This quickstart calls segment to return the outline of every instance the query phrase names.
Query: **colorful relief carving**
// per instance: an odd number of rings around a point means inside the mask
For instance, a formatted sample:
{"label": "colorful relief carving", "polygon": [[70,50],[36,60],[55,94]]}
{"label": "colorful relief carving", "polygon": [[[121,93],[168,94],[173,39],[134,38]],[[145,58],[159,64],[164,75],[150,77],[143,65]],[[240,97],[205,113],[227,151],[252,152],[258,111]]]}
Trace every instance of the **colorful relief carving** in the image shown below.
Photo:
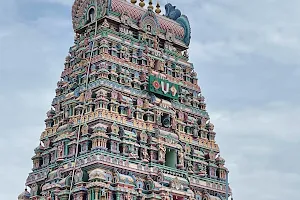
{"label": "colorful relief carving", "polygon": [[[136,1],[112,0],[76,0],[72,10],[73,22],[75,33],[74,44],[70,49],[65,61],[65,67],[57,86],[56,95],[52,102],[52,108],[47,112],[46,127],[40,137],[41,143],[34,151],[33,168],[26,181],[26,186],[30,187],[30,192],[26,191],[19,195],[18,200],[71,200],[178,200],[225,199],[228,171],[215,140],[214,126],[209,120],[205,101],[197,81],[197,76],[192,64],[188,62],[188,48],[191,32],[188,20],[180,11],[170,4],[166,5],[166,16],[160,15],[158,3],[155,12],[152,4],[146,10],[144,0],[137,6]],[[230,187],[227,192],[231,194]]]}

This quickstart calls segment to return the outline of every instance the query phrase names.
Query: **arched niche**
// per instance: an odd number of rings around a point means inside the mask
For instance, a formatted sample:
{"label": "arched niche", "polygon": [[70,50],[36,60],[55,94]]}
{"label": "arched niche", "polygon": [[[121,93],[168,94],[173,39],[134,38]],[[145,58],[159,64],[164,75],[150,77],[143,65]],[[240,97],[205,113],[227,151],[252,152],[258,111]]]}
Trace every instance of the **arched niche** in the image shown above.
{"label": "arched niche", "polygon": [[159,27],[159,24],[154,12],[150,11],[147,11],[142,17],[139,22],[139,27],[144,31],[150,34],[156,34]]}
{"label": "arched niche", "polygon": [[90,7],[87,13],[85,14],[87,14],[86,19],[87,19],[86,24],[90,23],[95,21],[96,15],[96,11],[94,6],[93,6],[91,7]]}
{"label": "arched niche", "polygon": [[[101,17],[105,15],[107,10],[108,2],[107,0],[83,0],[85,1],[79,0],[75,0],[75,1],[72,8],[72,15],[73,27],[75,31],[80,29],[86,25],[94,20],[98,17]],[[93,18],[90,17],[94,15],[94,19]],[[97,7],[96,5],[97,2]]]}

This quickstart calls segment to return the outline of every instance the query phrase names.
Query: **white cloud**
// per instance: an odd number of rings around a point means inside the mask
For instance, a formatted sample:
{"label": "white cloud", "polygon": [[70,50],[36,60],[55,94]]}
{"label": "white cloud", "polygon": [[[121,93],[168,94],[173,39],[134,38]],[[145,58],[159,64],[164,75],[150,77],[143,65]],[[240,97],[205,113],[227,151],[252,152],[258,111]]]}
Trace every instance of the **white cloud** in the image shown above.
{"label": "white cloud", "polygon": [[[299,7],[299,1],[295,0],[290,0],[287,5],[286,2],[277,0],[272,2],[255,0],[253,1],[246,1],[226,0],[221,2],[219,1],[188,1],[191,3],[181,2],[177,2],[183,6],[185,13],[194,12],[198,14],[188,15],[192,23],[192,33],[195,39],[200,41],[204,48],[207,46],[216,49],[212,52],[221,52],[231,56],[232,60],[239,60],[238,55],[245,54],[255,53],[262,56],[284,64],[300,64],[300,47],[299,42],[300,27],[297,20],[299,16],[298,12],[295,8]],[[216,54],[212,59],[218,62],[219,54]],[[225,44],[221,47],[217,46],[210,46],[214,44]]]}
{"label": "white cloud", "polygon": [[295,163],[299,163],[297,148],[299,151],[300,139],[298,132],[300,126],[298,122],[300,111],[300,106],[287,105],[283,103],[273,103],[264,107],[260,107],[245,108],[241,110],[233,111],[229,109],[222,111],[219,110],[211,112],[212,122],[216,125],[217,141],[220,145],[221,155],[226,158],[228,168],[231,170],[230,176],[231,186],[235,194],[235,198],[249,200],[253,198],[260,200],[275,200],[283,198],[296,198],[295,192],[300,182],[300,174]]}
{"label": "white cloud", "polygon": [[[299,102],[300,96],[296,94],[299,89],[299,39],[300,31],[298,10],[300,2],[296,0],[290,0],[289,3],[277,0],[270,1],[246,0],[201,1],[195,0],[185,1],[173,0],[174,4],[190,17],[192,26],[191,62],[194,62],[204,94],[207,98],[208,110],[216,127],[217,142],[220,146],[222,155],[226,159],[230,174],[230,179],[235,198],[245,200],[255,199],[262,200],[297,199],[297,187],[300,183],[299,171],[296,167],[300,164],[298,155],[300,143],[298,119],[300,112]],[[0,118],[1,133],[0,142],[1,159],[6,161],[0,168],[0,176],[4,178],[0,185],[2,189],[0,199],[16,199],[18,193],[22,192],[24,183],[32,164],[30,160],[44,126],[45,113],[49,109],[57,82],[63,66],[64,59],[73,40],[71,17],[61,18],[45,11],[44,17],[36,16],[36,21],[16,20],[22,18],[22,12],[17,11],[19,1],[0,1],[0,109],[3,113]],[[72,0],[43,0],[43,2],[50,2],[67,9],[70,14]]]}
{"label": "white cloud", "polygon": [[215,119],[218,125],[217,129],[221,131],[235,136],[237,135],[241,137],[244,136],[252,136],[254,137],[267,136],[280,139],[280,140],[293,141],[300,141],[300,136],[297,131],[300,130],[300,124],[298,123],[300,112],[300,107],[296,106],[288,105],[279,105],[275,104],[270,106],[263,107],[259,106],[246,108],[242,110],[234,111],[226,110],[223,112],[219,110],[217,113],[212,112],[211,117]]}
{"label": "white cloud", "polygon": [[72,4],[76,1],[74,0],[34,0],[32,1],[37,1],[41,2],[42,1],[48,3],[55,3],[60,4],[66,6],[72,6]]}
{"label": "white cloud", "polygon": [[[25,22],[20,22],[11,17],[10,13],[13,13],[17,7],[8,7],[11,11],[5,11],[7,21],[2,24],[0,19],[0,64],[1,68],[0,79],[0,98],[1,110],[3,114],[0,118],[0,125],[2,128],[0,136],[0,158],[2,161],[0,167],[0,176],[4,179],[0,184],[2,191],[0,194],[0,199],[16,199],[19,193],[23,192],[25,181],[32,167],[31,157],[33,156],[33,150],[39,143],[39,138],[44,128],[44,119],[54,96],[56,83],[59,79],[61,71],[64,66],[64,59],[67,54],[69,48],[72,44],[73,34],[71,22],[54,16],[39,18],[35,21]],[[0,8],[3,5],[1,1]]]}

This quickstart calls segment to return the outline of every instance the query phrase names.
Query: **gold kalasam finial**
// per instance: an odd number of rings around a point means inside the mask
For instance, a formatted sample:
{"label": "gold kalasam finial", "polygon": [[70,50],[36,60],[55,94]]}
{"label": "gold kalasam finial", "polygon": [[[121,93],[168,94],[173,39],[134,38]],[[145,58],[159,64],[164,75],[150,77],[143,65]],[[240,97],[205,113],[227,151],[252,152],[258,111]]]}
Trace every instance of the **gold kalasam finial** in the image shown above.
{"label": "gold kalasam finial", "polygon": [[142,7],[146,6],[145,5],[144,0],[140,0],[139,6]]}
{"label": "gold kalasam finial", "polygon": [[131,0],[132,5],[133,4],[136,4],[137,2],[137,0]]}
{"label": "gold kalasam finial", "polygon": [[161,12],[159,1],[157,1],[156,10],[154,11],[158,14],[162,13]]}
{"label": "gold kalasam finial", "polygon": [[148,9],[149,9],[153,10],[154,6],[153,8],[153,4],[152,0],[149,0],[149,2]]}

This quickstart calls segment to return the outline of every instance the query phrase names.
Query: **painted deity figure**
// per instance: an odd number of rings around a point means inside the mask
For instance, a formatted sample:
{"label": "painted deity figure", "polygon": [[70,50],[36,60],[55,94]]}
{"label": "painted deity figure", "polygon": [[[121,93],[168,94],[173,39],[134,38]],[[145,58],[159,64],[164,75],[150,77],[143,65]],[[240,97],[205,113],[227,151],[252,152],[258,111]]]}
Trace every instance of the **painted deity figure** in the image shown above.
{"label": "painted deity figure", "polygon": [[153,134],[149,133],[146,135],[148,136],[147,139],[147,143],[151,145],[153,138],[152,139],[152,135]]}
{"label": "painted deity figure", "polygon": [[119,57],[124,58],[125,53],[127,48],[125,46],[121,46],[120,51],[121,56]]}
{"label": "painted deity figure", "polygon": [[191,195],[189,198],[189,200],[195,200],[195,197],[194,199]]}
{"label": "painted deity figure", "polygon": [[160,161],[164,161],[165,159],[166,148],[165,147],[163,144],[159,144],[159,159]]}
{"label": "painted deity figure", "polygon": [[133,119],[133,108],[131,104],[127,109],[127,117],[131,119],[132,117]]}
{"label": "painted deity figure", "polygon": [[70,111],[69,107],[66,107],[64,114],[65,119],[68,119],[69,117],[69,109]]}
{"label": "painted deity figure", "polygon": [[173,117],[172,115],[172,123],[171,121],[172,128],[174,131],[177,127],[177,122],[175,114]]}
{"label": "painted deity figure", "polygon": [[78,101],[82,103],[84,103],[85,98],[85,94],[83,93],[82,92],[78,98]]}
{"label": "painted deity figure", "polygon": [[140,81],[142,82],[146,81],[146,77],[147,77],[145,72],[142,72],[140,76]]}
{"label": "painted deity figure", "polygon": [[149,104],[149,100],[147,99],[145,99],[143,106],[144,109],[149,109],[150,105]]}
{"label": "painted deity figure", "polygon": [[168,191],[163,197],[162,195],[162,200],[170,200],[170,195]]}
{"label": "painted deity figure", "polygon": [[46,200],[52,200],[51,196],[51,192],[48,192],[46,198]]}
{"label": "painted deity figure", "polygon": [[194,171],[194,167],[191,161],[188,161],[187,165],[187,169],[189,173],[193,173]]}
{"label": "painted deity figure", "polygon": [[77,183],[81,182],[81,181],[83,177],[83,172],[79,169],[78,169],[75,174],[74,178],[74,182]]}
{"label": "painted deity figure", "polygon": [[125,196],[125,200],[131,200],[132,198],[132,197],[129,191],[128,191],[126,195]]}
{"label": "painted deity figure", "polygon": [[195,123],[193,129],[193,135],[196,139],[198,136],[198,132],[199,128],[197,124],[198,123]]}
{"label": "painted deity figure", "polygon": [[87,36],[84,40],[84,45],[87,47],[89,43],[88,37]]}
{"label": "painted deity figure", "polygon": [[78,33],[76,33],[74,37],[74,41],[77,46],[80,42],[80,34]]}
{"label": "painted deity figure", "polygon": [[158,50],[159,44],[159,40],[158,39],[154,39],[153,48],[156,50]]}
{"label": "painted deity figure", "polygon": [[104,197],[106,196],[106,191],[103,187],[103,189],[101,189],[101,196]]}
{"label": "painted deity figure", "polygon": [[126,50],[124,54],[124,58],[126,62],[129,62],[130,60],[130,54],[127,48],[126,49]]}
{"label": "painted deity figure", "polygon": [[146,27],[147,32],[151,32],[152,30],[151,25],[147,25],[147,29]]}
{"label": "painted deity figure", "polygon": [[60,143],[58,146],[58,157],[63,157],[63,143]]}
{"label": "painted deity figure", "polygon": [[203,118],[200,119],[199,122],[200,120],[200,125],[202,129],[205,128],[207,120],[207,119],[203,117]]}
{"label": "painted deity figure", "polygon": [[128,151],[129,155],[130,158],[135,160],[135,158],[136,160],[138,156],[137,156],[135,152],[135,148],[134,147],[130,145],[131,146],[127,146],[128,150],[127,148],[127,153]]}
{"label": "painted deity figure", "polygon": [[85,93],[85,99],[89,100],[90,99],[92,98],[92,92],[93,91],[89,90]]}
{"label": "painted deity figure", "polygon": [[166,33],[166,39],[171,42],[173,42],[174,38],[174,34],[172,30],[172,29],[169,28],[167,32]]}
{"label": "painted deity figure", "polygon": [[119,130],[119,135],[121,139],[125,134],[124,128],[122,127],[120,127]]}
{"label": "painted deity figure", "polygon": [[154,68],[154,63],[155,63],[153,59],[149,57],[148,58],[149,67],[152,68],[150,69]]}
{"label": "painted deity figure", "polygon": [[143,105],[143,100],[139,98],[138,100],[137,98],[137,107],[142,107]]}
{"label": "painted deity figure", "polygon": [[178,178],[177,177],[174,179],[172,179],[170,186],[172,188],[179,190],[181,186],[181,185]]}
{"label": "painted deity figure", "polygon": [[149,155],[146,148],[143,148],[142,153],[144,161],[149,161]]}
{"label": "painted deity figure", "polygon": [[38,191],[38,186],[39,185],[35,184],[31,186],[31,192],[30,190],[31,196],[36,196]]}
{"label": "painted deity figure", "polygon": [[189,58],[189,55],[187,50],[183,52],[183,56],[186,58]]}
{"label": "painted deity figure", "polygon": [[156,123],[159,125],[161,125],[161,112],[157,112],[156,117]]}
{"label": "painted deity figure", "polygon": [[108,19],[105,19],[102,24],[99,28],[99,29],[104,28],[109,28],[110,26],[110,25],[107,20]]}
{"label": "painted deity figure", "polygon": [[60,102],[59,104],[58,102],[55,106],[55,110],[56,112],[60,112],[61,110]]}
{"label": "painted deity figure", "polygon": [[51,143],[50,139],[48,139],[44,142],[45,148],[49,148],[50,146],[50,141]]}
{"label": "painted deity figure", "polygon": [[179,165],[183,165],[184,163],[184,151],[181,149],[178,153],[178,159]]}
{"label": "painted deity figure", "polygon": [[154,66],[154,70],[157,71],[163,71],[163,69],[164,63],[162,61],[158,60],[156,60]]}

